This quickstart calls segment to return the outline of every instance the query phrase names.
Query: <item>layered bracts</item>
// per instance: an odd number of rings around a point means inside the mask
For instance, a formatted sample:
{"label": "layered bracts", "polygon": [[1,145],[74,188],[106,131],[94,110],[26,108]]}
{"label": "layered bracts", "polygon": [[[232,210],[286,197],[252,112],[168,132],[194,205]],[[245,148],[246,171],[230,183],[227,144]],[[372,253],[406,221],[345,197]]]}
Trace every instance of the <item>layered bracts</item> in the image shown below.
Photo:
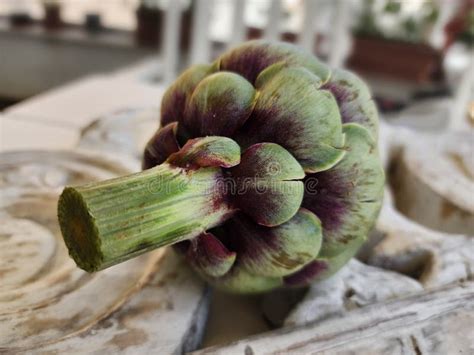
{"label": "layered bracts", "polygon": [[227,52],[212,64],[191,67],[181,75],[165,94],[161,108],[161,127],[149,141],[144,152],[143,173],[88,186],[65,189],[59,204],[59,217],[65,241],[78,265],[89,271],[101,269],[156,247],[173,244],[199,274],[216,287],[235,292],[260,292],[284,285],[301,286],[326,277],[337,271],[355,254],[375,222],[382,200],[384,176],[377,150],[377,111],[367,86],[355,75],[343,70],[331,70],[314,57],[290,45],[253,41]]}

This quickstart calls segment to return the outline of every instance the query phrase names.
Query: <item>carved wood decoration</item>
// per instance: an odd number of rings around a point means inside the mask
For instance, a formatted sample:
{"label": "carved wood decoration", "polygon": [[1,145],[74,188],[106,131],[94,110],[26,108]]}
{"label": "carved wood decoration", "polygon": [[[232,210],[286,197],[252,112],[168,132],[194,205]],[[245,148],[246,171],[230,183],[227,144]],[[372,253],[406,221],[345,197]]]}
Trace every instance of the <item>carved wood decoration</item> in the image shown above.
{"label": "carved wood decoration", "polygon": [[404,146],[396,159],[392,159],[390,170],[390,181],[394,194],[394,206],[408,217],[432,229],[449,233],[474,234],[474,160],[474,144],[473,135],[468,133],[450,133],[435,136],[417,137],[412,133],[409,143]]}
{"label": "carved wood decoration", "polygon": [[[472,191],[472,179],[469,174],[474,170],[472,159],[472,135],[454,134],[432,136],[419,134],[409,130],[382,125],[380,151],[386,166],[389,184],[382,212],[372,237],[358,257],[364,262],[353,260],[335,277],[311,287],[302,300],[295,305],[295,299],[302,298],[288,296],[288,292],[275,292],[265,297],[263,310],[269,320],[282,318],[274,324],[302,328],[288,328],[289,341],[296,341],[308,322],[313,322],[320,329],[324,329],[324,324],[332,319],[341,317],[341,323],[349,317],[356,317],[353,313],[365,315],[368,325],[377,319],[379,310],[390,300],[399,299],[403,302],[422,302],[428,290],[445,285],[459,289],[458,282],[465,280],[470,288],[474,266],[474,239],[468,235],[454,235],[433,230],[422,225],[437,226],[445,224],[442,220],[442,204],[451,205],[449,227],[470,234],[474,233],[470,225],[472,217],[472,201],[464,191]],[[456,337],[460,333],[450,330],[454,319],[460,318],[460,325],[474,320],[472,302],[459,301],[459,308],[466,302],[466,315],[461,319],[456,308],[445,317],[418,323],[417,317],[412,315],[405,321],[419,324],[418,330],[431,327],[438,321],[442,324],[450,324],[442,333],[436,332],[423,337],[417,333],[401,335],[396,330],[383,336],[378,344],[377,337],[371,337],[366,345],[361,345],[360,351],[371,353],[380,353],[388,349],[417,352],[416,342],[440,342],[446,345],[450,341],[460,346],[446,349],[466,349],[466,342],[457,342]],[[144,127],[143,113],[117,125],[110,119],[94,125],[95,131],[110,132],[108,137],[133,136],[129,131],[135,127]],[[409,200],[415,203],[430,204],[431,210],[424,215],[422,206],[409,210],[403,209],[404,192],[400,187],[400,181],[407,181],[406,185],[418,183],[418,188],[410,191]],[[240,347],[209,348],[209,353],[218,352],[227,353],[240,352]],[[285,351],[289,349],[268,346],[262,353]],[[272,340],[273,334],[264,334],[256,338],[266,343],[267,336]],[[281,308],[291,310],[285,321],[281,316]],[[386,313],[387,322],[397,315]],[[252,353],[249,347],[243,346],[244,353]],[[347,349],[340,347],[341,353],[352,348],[348,342]],[[405,174],[398,173],[401,167],[407,170]],[[135,146],[142,147],[145,142],[137,142]],[[409,295],[411,301],[403,301]],[[240,343],[248,344],[244,338]],[[334,341],[339,337],[335,332]],[[267,307],[273,302],[276,306]],[[104,150],[111,150],[104,145]],[[439,302],[450,302],[446,299]],[[310,344],[307,350],[313,349]]]}
{"label": "carved wood decoration", "polygon": [[378,303],[352,311],[341,317],[333,317],[323,321],[315,321],[298,326],[291,326],[238,341],[224,346],[207,348],[191,353],[195,355],[211,354],[215,355],[242,354],[248,355],[281,354],[396,354],[440,354],[471,354],[474,346],[474,339],[469,332],[474,321],[474,287],[472,283],[462,283],[452,287],[444,288],[389,301]]}
{"label": "carved wood decoration", "polygon": [[169,353],[195,349],[200,340],[207,307],[207,296],[203,284],[193,276],[175,256],[163,250],[158,250],[96,274],[88,274],[78,269],[68,256],[59,231],[56,218],[56,206],[58,195],[65,184],[76,184],[131,173],[130,168],[119,159],[111,160],[88,153],[26,151],[1,154],[0,173],[0,259],[0,352],[33,351],[49,351],[57,353],[101,351],[150,350],[158,347]]}
{"label": "carved wood decoration", "polygon": [[[474,327],[474,186],[473,135],[460,133],[426,135],[381,124],[380,152],[386,167],[388,184],[384,203],[376,228],[359,255],[331,279],[314,285],[305,293],[300,290],[271,293],[264,297],[262,311],[273,324],[284,328],[224,345],[200,350],[196,354],[264,354],[287,353],[359,354],[436,354],[471,353],[474,348],[474,337],[466,333]],[[31,152],[2,154],[0,166],[0,278],[0,352],[34,349],[58,353],[81,352],[102,352],[139,353],[149,350],[165,354],[193,350],[199,345],[207,316],[209,293],[203,285],[174,254],[159,250],[93,275],[88,275],[77,269],[68,257],[60,239],[56,222],[56,199],[63,185],[111,177],[138,169],[142,148],[157,126],[157,109],[132,109],[103,117],[83,130],[79,151],[72,153]]]}
{"label": "carved wood decoration", "polygon": [[102,152],[108,152],[130,156],[139,163],[146,143],[157,129],[158,125],[159,110],[156,108],[132,108],[113,113],[100,118],[94,121],[88,126],[83,129],[81,133],[81,138],[78,146],[82,149],[92,150]]}

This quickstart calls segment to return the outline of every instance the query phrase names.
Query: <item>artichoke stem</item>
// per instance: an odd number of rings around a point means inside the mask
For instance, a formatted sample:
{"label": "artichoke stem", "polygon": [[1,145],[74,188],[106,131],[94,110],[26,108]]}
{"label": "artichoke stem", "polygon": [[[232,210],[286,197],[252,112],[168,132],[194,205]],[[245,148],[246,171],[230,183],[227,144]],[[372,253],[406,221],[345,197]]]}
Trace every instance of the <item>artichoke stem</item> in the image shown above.
{"label": "artichoke stem", "polygon": [[58,217],[61,231],[70,255],[79,267],[89,272],[97,271],[121,262],[153,249],[195,237],[206,230],[220,224],[235,212],[226,201],[226,192],[219,182],[222,176],[219,168],[204,168],[189,171],[165,163],[154,168],[127,176],[77,187],[66,187],[60,197],[58,205]]}

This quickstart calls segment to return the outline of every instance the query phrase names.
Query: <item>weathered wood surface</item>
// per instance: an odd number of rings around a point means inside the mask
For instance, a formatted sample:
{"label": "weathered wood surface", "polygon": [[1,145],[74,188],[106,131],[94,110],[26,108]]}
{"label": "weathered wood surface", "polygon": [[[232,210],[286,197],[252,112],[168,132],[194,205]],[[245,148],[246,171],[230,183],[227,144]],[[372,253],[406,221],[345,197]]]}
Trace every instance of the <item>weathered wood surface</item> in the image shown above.
{"label": "weathered wood surface", "polygon": [[78,148],[100,152],[108,152],[114,154],[119,154],[127,156],[140,163],[143,154],[144,146],[159,126],[159,112],[158,108],[130,108],[130,109],[118,111],[99,118],[91,123],[82,130]]}
{"label": "weathered wood surface", "polygon": [[390,182],[394,195],[394,206],[411,219],[420,223],[432,229],[449,233],[474,234],[474,137],[472,133],[465,132],[463,133],[452,133],[426,137],[411,135],[409,143],[404,145],[398,157],[393,159],[389,168]]}
{"label": "weathered wood surface", "polygon": [[362,307],[389,299],[402,297],[422,291],[423,287],[415,280],[403,275],[363,264],[357,260],[352,260],[337,274],[331,278],[311,286],[304,298],[295,308],[285,320],[285,325],[303,324],[311,321],[322,320],[349,312]]}
{"label": "weathered wood surface", "polygon": [[[67,353],[107,351],[125,353],[152,351],[175,353],[195,349],[201,339],[208,310],[209,295],[204,286],[175,255],[158,251],[94,275],[87,275],[76,269],[60,242],[55,213],[57,195],[63,185],[111,177],[138,169],[142,149],[148,137],[158,126],[156,109],[131,109],[103,117],[84,129],[79,146],[88,153],[12,153],[2,156],[0,167],[1,214],[0,269],[2,280],[0,289],[0,352],[35,349],[39,352]],[[381,133],[381,152],[391,183],[387,188],[386,198],[374,235],[359,256],[363,262],[353,260],[332,279],[313,285],[286,318],[285,328],[217,348],[205,349],[197,353],[344,353],[380,354],[385,353],[435,353],[473,352],[474,346],[463,330],[474,327],[473,302],[474,238],[471,226],[472,200],[467,192],[472,191],[472,136],[462,134],[435,136],[419,135],[405,129],[383,126]],[[288,311],[301,296],[299,290],[299,296],[291,300],[284,313],[276,313],[280,326]],[[271,294],[263,300],[273,299],[279,307],[278,294]],[[443,216],[443,204],[450,206],[449,217]],[[410,196],[411,205],[402,200]]]}
{"label": "weathered wood surface", "polygon": [[245,339],[220,347],[213,347],[197,351],[192,354],[246,354],[381,354],[471,354],[474,348],[474,338],[470,332],[474,325],[474,286],[471,281],[454,286],[426,292],[399,299],[375,304],[355,310],[341,317],[335,317],[322,322],[315,321],[301,326],[284,328]]}
{"label": "weathered wood surface", "polygon": [[78,269],[68,255],[60,235],[56,217],[57,197],[65,184],[78,184],[93,180],[110,178],[132,172],[124,159],[106,159],[104,155],[98,156],[88,153],[26,151],[1,154],[0,173],[0,352],[8,353],[22,351],[28,352],[81,353],[108,351],[120,351],[126,353],[150,350],[159,350],[163,353],[178,353],[196,348],[201,338],[206,316],[208,298],[206,288],[175,255],[164,250],[158,250],[96,274],[88,274]]}
{"label": "weathered wood surface", "polygon": [[401,214],[393,207],[391,194],[387,191],[385,201],[376,228],[376,235],[373,247],[368,253],[367,262],[372,265],[391,270],[414,277],[425,287],[434,287],[446,285],[461,280],[472,280],[474,276],[474,237],[470,235],[451,234],[432,230],[421,225]]}

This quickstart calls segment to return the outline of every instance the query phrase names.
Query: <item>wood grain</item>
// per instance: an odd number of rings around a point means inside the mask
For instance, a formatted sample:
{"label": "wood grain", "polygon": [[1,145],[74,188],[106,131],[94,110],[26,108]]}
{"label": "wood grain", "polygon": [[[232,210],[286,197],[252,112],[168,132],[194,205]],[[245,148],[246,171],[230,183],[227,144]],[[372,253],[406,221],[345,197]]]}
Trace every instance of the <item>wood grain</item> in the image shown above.
{"label": "wood grain", "polygon": [[0,285],[0,352],[34,351],[69,352],[85,352],[105,350],[162,349],[166,352],[179,352],[196,348],[201,337],[203,319],[207,311],[204,287],[174,254],[167,253],[165,249],[155,251],[99,273],[88,274],[77,268],[68,255],[60,234],[56,218],[56,206],[58,195],[65,184],[75,184],[127,174],[132,172],[123,159],[107,159],[104,155],[98,156],[91,153],[25,151],[1,154],[0,175],[0,273],[2,281]]}
{"label": "wood grain", "polygon": [[467,334],[474,324],[474,286],[471,281],[451,287],[434,290],[399,299],[376,304],[321,322],[317,321],[295,327],[288,327],[245,339],[220,347],[212,347],[194,352],[195,355],[204,354],[318,354],[444,354],[471,353],[474,346],[474,338]]}

